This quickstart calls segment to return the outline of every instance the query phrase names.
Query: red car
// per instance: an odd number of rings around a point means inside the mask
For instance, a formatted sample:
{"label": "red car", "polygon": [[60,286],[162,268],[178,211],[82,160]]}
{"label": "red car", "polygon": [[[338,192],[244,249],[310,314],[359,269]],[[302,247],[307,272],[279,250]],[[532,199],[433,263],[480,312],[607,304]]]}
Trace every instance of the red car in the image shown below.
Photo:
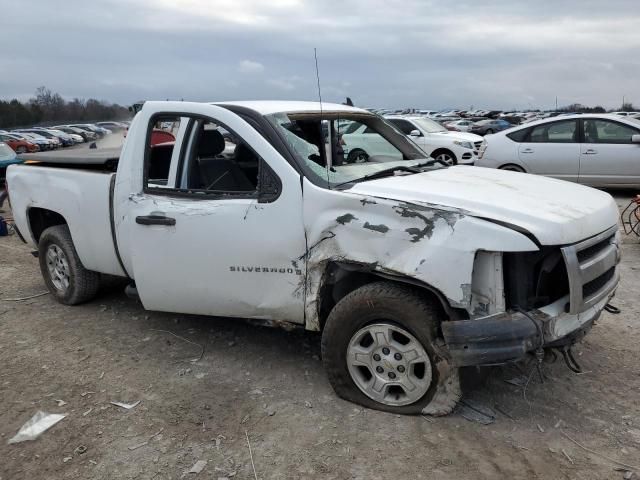
{"label": "red car", "polygon": [[12,148],[16,153],[20,154],[29,152],[30,153],[39,152],[39,146],[30,142],[23,140],[17,138],[10,135],[4,134],[0,134],[0,142],[3,142]]}

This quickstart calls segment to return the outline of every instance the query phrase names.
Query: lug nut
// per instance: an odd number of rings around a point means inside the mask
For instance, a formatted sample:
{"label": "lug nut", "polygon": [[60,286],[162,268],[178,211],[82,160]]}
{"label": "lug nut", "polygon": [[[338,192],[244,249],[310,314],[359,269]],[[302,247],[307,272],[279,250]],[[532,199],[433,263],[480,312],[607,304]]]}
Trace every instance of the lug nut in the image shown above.
{"label": "lug nut", "polygon": [[376,361],[380,361],[381,359],[381,358],[379,354],[375,354],[374,353],[373,358]]}
{"label": "lug nut", "polygon": [[382,350],[383,354],[388,355],[390,352],[389,348],[385,347]]}
{"label": "lug nut", "polygon": [[379,367],[376,367],[376,371],[379,373],[383,373],[384,371],[384,370],[381,366],[377,366]]}
{"label": "lug nut", "polygon": [[398,361],[402,359],[402,355],[399,353],[395,353],[394,356],[395,360],[399,360]]}
{"label": "lug nut", "polygon": [[405,371],[405,367],[401,365],[397,367],[397,369],[400,373],[404,373]]}
{"label": "lug nut", "polygon": [[396,378],[396,374],[393,372],[389,372],[389,377],[390,379],[394,379]]}

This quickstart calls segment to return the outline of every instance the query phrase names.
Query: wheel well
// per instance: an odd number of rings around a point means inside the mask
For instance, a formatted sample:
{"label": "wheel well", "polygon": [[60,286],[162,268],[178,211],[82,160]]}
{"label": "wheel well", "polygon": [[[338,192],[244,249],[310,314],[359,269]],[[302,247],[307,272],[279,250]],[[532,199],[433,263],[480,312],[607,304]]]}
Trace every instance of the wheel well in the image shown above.
{"label": "wheel well", "polygon": [[438,154],[443,153],[447,153],[451,155],[454,159],[457,159],[456,155],[450,150],[446,148],[439,148],[435,150],[431,153],[431,155],[434,159]]}
{"label": "wheel well", "polygon": [[431,298],[441,309],[446,318],[457,319],[468,318],[467,312],[461,309],[452,308],[440,292],[426,284],[411,278],[375,271],[372,265],[340,262],[332,262],[327,265],[319,294],[320,298],[319,306],[320,328],[322,330],[330,312],[340,300],[353,291],[367,284],[384,280],[413,288],[419,294]]}
{"label": "wheel well", "polygon": [[497,169],[504,169],[507,167],[514,167],[521,171],[526,173],[526,169],[525,169],[521,166],[513,163],[510,163],[502,165]]}
{"label": "wheel well", "polygon": [[52,226],[67,224],[67,223],[63,216],[51,210],[35,207],[29,209],[28,214],[29,225],[35,242],[38,243],[41,235],[44,230]]}

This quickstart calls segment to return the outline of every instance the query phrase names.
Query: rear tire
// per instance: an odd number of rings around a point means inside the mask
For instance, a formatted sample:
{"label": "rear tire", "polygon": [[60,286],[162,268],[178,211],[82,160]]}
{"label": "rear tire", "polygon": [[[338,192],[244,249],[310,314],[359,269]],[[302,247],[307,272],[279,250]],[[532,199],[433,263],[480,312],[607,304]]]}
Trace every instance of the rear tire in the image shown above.
{"label": "rear tire", "polygon": [[491,129],[488,129],[485,133],[485,135],[493,134],[495,132]]}
{"label": "rear tire", "polygon": [[331,384],[338,396],[346,400],[374,409],[395,413],[445,415],[454,409],[461,396],[458,369],[452,367],[436,345],[437,328],[441,315],[435,305],[409,287],[386,282],[376,282],[359,288],[342,298],[332,310],[327,320],[322,337],[322,358]]}
{"label": "rear tire", "polygon": [[42,234],[38,243],[40,268],[48,289],[57,301],[66,305],[74,305],[88,301],[95,297],[100,285],[100,275],[84,268],[77,254],[67,225],[57,225],[46,229]]}

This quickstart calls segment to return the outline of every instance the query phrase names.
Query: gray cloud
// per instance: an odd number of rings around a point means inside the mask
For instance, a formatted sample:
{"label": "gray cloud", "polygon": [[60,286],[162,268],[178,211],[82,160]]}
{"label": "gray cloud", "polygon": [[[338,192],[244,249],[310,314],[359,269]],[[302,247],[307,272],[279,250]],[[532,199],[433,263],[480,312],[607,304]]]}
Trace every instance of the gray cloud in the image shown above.
{"label": "gray cloud", "polygon": [[579,103],[618,106],[623,96],[640,103],[635,80],[640,72],[638,22],[640,18],[634,0],[567,0],[527,2],[501,0],[452,2],[415,0],[270,0],[119,0],[50,2],[43,0],[23,0],[3,5],[0,29],[0,98],[27,98],[41,84],[68,97],[94,97],[127,104],[140,99],[222,100],[267,98],[284,99],[317,99],[313,48],[317,46],[324,100],[342,101],[347,94],[359,105],[390,107],[494,107],[498,108],[551,107],[557,94],[560,104]]}

